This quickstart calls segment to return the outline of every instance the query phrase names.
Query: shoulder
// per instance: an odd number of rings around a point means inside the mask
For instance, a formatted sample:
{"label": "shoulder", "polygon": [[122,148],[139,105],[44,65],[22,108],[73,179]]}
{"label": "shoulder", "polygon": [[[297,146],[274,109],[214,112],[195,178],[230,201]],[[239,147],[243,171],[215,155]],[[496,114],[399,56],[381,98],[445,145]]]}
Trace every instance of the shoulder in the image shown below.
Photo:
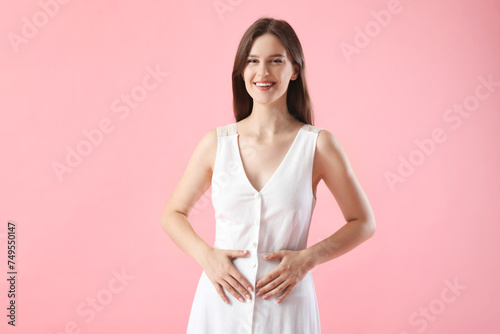
{"label": "shoulder", "polygon": [[237,128],[235,123],[231,123],[226,125],[213,128],[205,132],[202,136],[198,143],[196,150],[199,156],[199,160],[202,160],[205,166],[210,166],[210,168],[213,172],[216,156],[217,150],[219,137],[228,136],[235,134]]}
{"label": "shoulder", "polygon": [[335,169],[339,170],[346,166],[348,162],[347,157],[341,144],[337,137],[331,132],[323,128],[319,131],[318,135],[316,147],[316,152],[317,160],[321,169]]}
{"label": "shoulder", "polygon": [[205,132],[200,140],[198,145],[203,147],[205,149],[217,149],[218,137],[227,136],[231,135],[236,133],[236,123],[232,123],[223,126],[219,126],[211,129]]}
{"label": "shoulder", "polygon": [[317,145],[318,150],[321,152],[332,151],[339,151],[341,148],[340,142],[334,134],[328,130],[324,129],[321,128],[318,132]]}
{"label": "shoulder", "polygon": [[206,131],[205,132],[199,142],[199,146],[200,145],[207,149],[212,148],[217,145],[217,136],[218,128],[213,128]]}
{"label": "shoulder", "polygon": [[224,126],[220,126],[216,128],[216,135],[220,137],[225,136],[229,136],[237,133],[237,123],[231,123]]}
{"label": "shoulder", "polygon": [[314,134],[319,134],[319,132],[323,130],[322,128],[305,123],[302,123],[302,129],[307,132],[316,133]]}
{"label": "shoulder", "polygon": [[204,132],[201,136],[194,151],[192,159],[196,161],[196,164],[200,167],[202,166],[211,170],[213,170],[214,162],[217,149],[217,128],[213,128]]}

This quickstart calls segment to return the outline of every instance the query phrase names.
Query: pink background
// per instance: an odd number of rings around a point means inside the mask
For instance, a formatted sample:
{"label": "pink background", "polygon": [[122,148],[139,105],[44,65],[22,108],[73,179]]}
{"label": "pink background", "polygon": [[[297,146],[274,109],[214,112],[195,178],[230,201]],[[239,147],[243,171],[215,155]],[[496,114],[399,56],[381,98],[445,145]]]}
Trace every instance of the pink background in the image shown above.
{"label": "pink background", "polygon": [[[334,133],[342,144],[373,207],[377,221],[376,236],[348,254],[313,269],[323,333],[498,333],[500,297],[498,256],[500,252],[499,160],[500,85],[486,87],[480,80],[500,81],[500,1],[491,1],[345,1],[73,1],[54,7],[55,0],[3,1],[0,13],[0,81],[1,135],[0,282],[1,333],[184,333],[201,267],[172,243],[160,225],[162,211],[201,136],[212,128],[233,122],[230,74],[238,42],[249,25],[264,14],[288,21],[296,31],[304,48],[309,86],[318,126]],[[316,243],[336,231],[344,222],[335,200],[322,181],[318,188],[318,199],[308,244]],[[17,310],[16,328],[7,325],[7,221],[17,222]],[[209,188],[190,217],[195,230],[210,243],[214,238],[214,220]],[[69,150],[80,150],[83,155],[58,177],[53,165],[65,165]],[[461,116],[452,109],[465,104],[469,111]],[[156,69],[165,73],[152,80],[147,73]],[[387,180],[388,173],[400,176],[392,186]],[[94,133],[94,143],[88,142],[85,132]],[[358,49],[356,53],[344,54],[342,48]],[[131,95],[131,108],[121,99]],[[217,11],[213,3],[227,6]]]}

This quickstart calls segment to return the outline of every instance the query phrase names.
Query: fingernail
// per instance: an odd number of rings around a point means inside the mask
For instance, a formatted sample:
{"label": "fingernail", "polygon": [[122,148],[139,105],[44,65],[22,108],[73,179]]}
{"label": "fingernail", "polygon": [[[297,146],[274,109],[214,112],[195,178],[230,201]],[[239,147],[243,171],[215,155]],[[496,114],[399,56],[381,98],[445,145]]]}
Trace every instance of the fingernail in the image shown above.
{"label": "fingernail", "polygon": [[253,291],[252,287],[250,285],[247,289],[251,292]]}
{"label": "fingernail", "polygon": [[277,298],[276,303],[280,303],[281,301],[282,300],[278,299]]}
{"label": "fingernail", "polygon": [[251,297],[248,293],[246,296],[247,299],[251,299]]}
{"label": "fingernail", "polygon": [[239,299],[240,302],[244,302],[244,300],[241,296]]}
{"label": "fingernail", "polygon": [[267,254],[263,256],[265,257],[263,258],[268,258],[270,256]]}
{"label": "fingernail", "polygon": [[225,303],[228,304],[229,304],[229,301],[228,300],[224,300]]}

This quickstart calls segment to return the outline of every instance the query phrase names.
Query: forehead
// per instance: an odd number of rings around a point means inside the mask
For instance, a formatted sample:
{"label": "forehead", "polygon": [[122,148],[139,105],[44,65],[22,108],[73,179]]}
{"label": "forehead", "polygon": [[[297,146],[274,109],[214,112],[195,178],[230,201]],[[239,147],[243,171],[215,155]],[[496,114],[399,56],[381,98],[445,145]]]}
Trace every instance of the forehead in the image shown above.
{"label": "forehead", "polygon": [[273,54],[281,54],[287,57],[286,49],[285,47],[278,37],[271,33],[267,33],[260,36],[255,39],[252,44],[249,55],[264,57]]}

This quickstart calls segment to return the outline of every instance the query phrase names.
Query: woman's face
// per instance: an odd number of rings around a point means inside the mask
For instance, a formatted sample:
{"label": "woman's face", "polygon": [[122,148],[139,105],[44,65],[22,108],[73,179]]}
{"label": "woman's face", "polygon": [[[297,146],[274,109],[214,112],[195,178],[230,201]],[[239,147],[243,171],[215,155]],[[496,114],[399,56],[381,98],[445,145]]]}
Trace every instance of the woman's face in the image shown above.
{"label": "woman's face", "polygon": [[286,49],[279,39],[273,34],[267,33],[255,39],[246,60],[246,64],[242,74],[247,91],[252,98],[254,104],[278,104],[282,103],[286,105],[286,93],[290,80],[295,80],[298,76],[298,65],[293,65],[292,60],[287,53]]}

